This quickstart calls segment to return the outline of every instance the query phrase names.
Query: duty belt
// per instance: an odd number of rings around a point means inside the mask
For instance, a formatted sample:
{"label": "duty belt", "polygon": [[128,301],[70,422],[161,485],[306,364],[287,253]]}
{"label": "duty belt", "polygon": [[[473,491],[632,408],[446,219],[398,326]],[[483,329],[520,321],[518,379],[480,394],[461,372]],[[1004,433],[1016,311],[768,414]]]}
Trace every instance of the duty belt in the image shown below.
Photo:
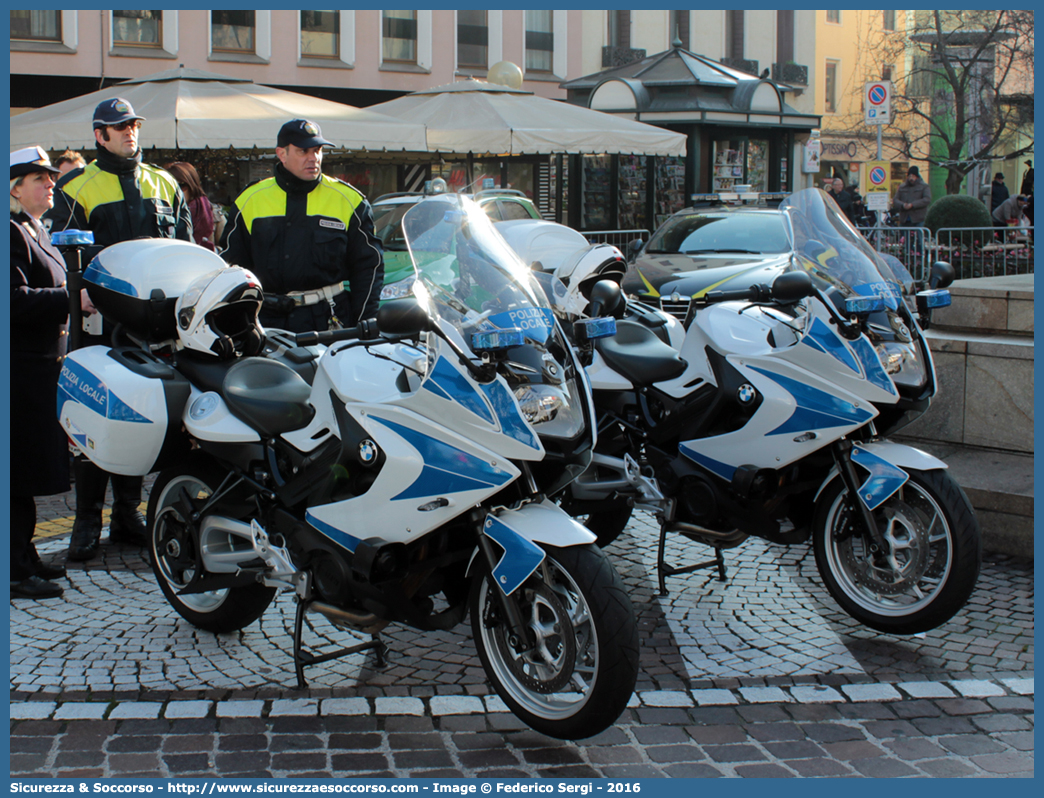
{"label": "duty belt", "polygon": [[320,288],[302,291],[291,291],[286,294],[291,298],[297,306],[309,306],[325,301],[329,302],[332,306],[332,299],[345,291],[343,284],[340,282]]}
{"label": "duty belt", "polygon": [[325,300],[329,305],[331,316],[329,322],[330,330],[342,329],[342,325],[337,315],[333,299],[345,291],[343,283],[339,282],[322,288],[303,291],[292,291],[287,293],[297,306],[308,306],[317,304]]}

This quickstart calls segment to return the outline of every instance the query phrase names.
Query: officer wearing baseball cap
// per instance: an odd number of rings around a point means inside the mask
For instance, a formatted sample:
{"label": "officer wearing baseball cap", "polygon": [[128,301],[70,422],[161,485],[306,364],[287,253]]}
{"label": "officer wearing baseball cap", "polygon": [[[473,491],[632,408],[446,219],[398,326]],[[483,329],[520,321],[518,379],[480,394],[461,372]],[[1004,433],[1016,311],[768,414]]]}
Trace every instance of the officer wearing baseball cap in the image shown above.
{"label": "officer wearing baseball cap", "polygon": [[260,279],[267,299],[259,319],[264,326],[298,332],[349,327],[375,315],[383,282],[383,249],[375,234],[371,208],[363,194],[346,182],[322,174],[323,147],[333,146],[315,122],[296,118],[282,125],[276,137],[277,162],[274,176],[248,187],[236,198],[221,253],[229,263],[250,269]]}
{"label": "officer wearing baseball cap", "polygon": [[[51,230],[80,229],[93,231],[95,246],[87,249],[85,263],[102,248],[136,238],[173,238],[192,242],[190,210],[174,177],[159,167],[143,163],[138,138],[143,119],[126,99],[117,97],[100,102],[95,109],[92,122],[97,146],[96,159],[87,165],[70,171],[60,178],[54,191],[54,206],[45,216],[51,220]],[[110,475],[82,457],[75,466],[76,516],[67,557],[74,561],[88,560],[98,554],[106,490]],[[114,498],[109,530],[109,541],[140,545],[146,543],[144,519],[139,511],[142,478],[113,474],[111,478]],[[110,327],[106,326],[106,336],[85,336],[84,345],[109,344]]]}

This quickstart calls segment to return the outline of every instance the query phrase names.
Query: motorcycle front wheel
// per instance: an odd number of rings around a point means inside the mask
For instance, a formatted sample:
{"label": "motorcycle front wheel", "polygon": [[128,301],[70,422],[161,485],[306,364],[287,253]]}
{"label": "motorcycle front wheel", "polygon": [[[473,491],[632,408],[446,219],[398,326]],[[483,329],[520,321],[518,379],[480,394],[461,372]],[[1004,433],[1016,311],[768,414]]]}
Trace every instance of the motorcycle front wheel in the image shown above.
{"label": "motorcycle front wheel", "polygon": [[197,593],[179,594],[193,579],[199,566],[199,522],[193,523],[186,518],[180,500],[184,492],[196,503],[211,496],[222,480],[222,471],[200,457],[160,473],[152,489],[147,512],[147,523],[152,569],[163,594],[171,605],[181,616],[200,629],[216,633],[226,633],[242,629],[260,617],[274,598],[276,590],[260,584],[254,584]]}
{"label": "motorcycle front wheel", "polygon": [[530,645],[519,652],[504,618],[501,601],[487,569],[473,584],[470,609],[473,634],[483,667],[499,696],[518,717],[537,731],[555,738],[576,740],[596,735],[613,724],[624,710],[635,688],[640,650],[634,608],[619,577],[604,554],[595,545],[561,548],[545,547],[547,557],[530,578],[513,594],[520,608]]}
{"label": "motorcycle front wheel", "polygon": [[932,630],[953,617],[971,596],[980,569],[982,548],[980,527],[966,495],[946,470],[918,471],[910,469],[908,482],[873,513],[890,547],[889,553],[872,552],[840,479],[836,479],[822,492],[815,510],[813,544],[818,570],[830,594],[849,615],[875,630],[902,636]]}

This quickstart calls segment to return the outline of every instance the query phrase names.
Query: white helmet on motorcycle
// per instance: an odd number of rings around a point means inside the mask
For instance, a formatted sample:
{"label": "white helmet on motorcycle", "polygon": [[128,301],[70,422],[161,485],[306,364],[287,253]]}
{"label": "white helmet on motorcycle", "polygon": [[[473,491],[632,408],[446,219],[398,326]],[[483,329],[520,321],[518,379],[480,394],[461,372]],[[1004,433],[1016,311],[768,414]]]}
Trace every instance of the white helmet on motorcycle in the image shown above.
{"label": "white helmet on motorcycle", "polygon": [[263,297],[260,281],[249,271],[237,266],[229,266],[201,276],[191,283],[186,291],[177,301],[175,308],[179,341],[182,348],[204,353],[226,360],[238,355],[251,356],[261,353],[265,342],[264,332],[257,318]]}

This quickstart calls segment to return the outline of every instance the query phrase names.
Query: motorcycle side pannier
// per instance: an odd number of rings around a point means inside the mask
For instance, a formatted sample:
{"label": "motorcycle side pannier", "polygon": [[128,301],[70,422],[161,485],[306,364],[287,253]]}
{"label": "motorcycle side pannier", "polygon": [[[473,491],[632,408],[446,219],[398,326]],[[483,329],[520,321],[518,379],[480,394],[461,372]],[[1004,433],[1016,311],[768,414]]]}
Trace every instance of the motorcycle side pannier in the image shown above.
{"label": "motorcycle side pannier", "polygon": [[105,471],[122,475],[143,476],[163,467],[187,451],[189,444],[181,430],[183,410],[191,392],[189,381],[161,359],[146,351],[131,347],[111,349],[102,345],[75,350],[65,358],[58,384],[58,416],[60,424],[80,451]]}
{"label": "motorcycle side pannier", "polygon": [[92,301],[105,318],[125,326],[130,333],[154,341],[163,341],[176,337],[175,303],[193,281],[203,275],[227,267],[226,263],[215,253],[189,242],[163,239],[138,239],[112,245],[102,250],[84,270],[83,279]]}

